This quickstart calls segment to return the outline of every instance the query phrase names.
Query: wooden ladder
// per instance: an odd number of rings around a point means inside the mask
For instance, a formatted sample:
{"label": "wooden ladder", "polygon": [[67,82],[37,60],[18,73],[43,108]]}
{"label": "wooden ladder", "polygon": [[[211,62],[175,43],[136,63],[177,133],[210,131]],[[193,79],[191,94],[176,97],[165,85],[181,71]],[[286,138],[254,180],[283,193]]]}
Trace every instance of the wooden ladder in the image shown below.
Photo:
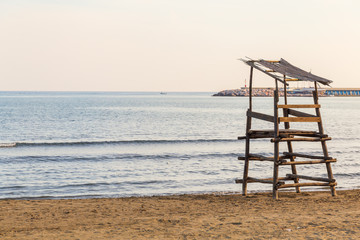
{"label": "wooden ladder", "polygon": [[[313,186],[329,186],[331,190],[332,196],[336,195],[335,185],[337,184],[332,173],[331,164],[337,160],[329,156],[326,141],[331,140],[324,132],[320,110],[321,107],[318,101],[318,94],[316,82],[315,83],[315,91],[313,91],[313,98],[314,104],[300,104],[292,105],[288,103],[285,83],[284,86],[284,104],[279,104],[279,92],[276,80],[276,89],[274,92],[274,116],[269,115],[256,112],[252,110],[251,90],[252,86],[250,84],[250,101],[249,108],[247,112],[246,136],[238,138],[246,140],[245,147],[245,155],[237,158],[244,161],[243,179],[235,179],[235,183],[242,183],[242,187],[243,195],[247,195],[247,184],[255,182],[260,183],[273,184],[273,198],[278,200],[278,189],[295,187],[297,193],[300,193],[300,187]],[[250,177],[248,175],[250,161],[268,161],[273,162],[273,177],[262,179]],[[257,139],[259,138],[269,138],[274,145],[274,152],[273,157],[268,157],[250,153],[250,144],[252,139]],[[322,147],[323,155],[318,156],[294,152],[292,143],[297,141],[306,142],[320,142]],[[310,176],[298,175],[296,166],[307,164],[325,164],[327,171],[327,178]],[[319,126],[317,131],[300,130],[290,129],[290,122],[314,122]],[[253,118],[274,123],[274,128],[269,130],[253,130],[251,126]],[[279,177],[279,167],[285,165],[291,165],[291,174],[287,174],[283,177]],[[279,146],[281,142],[286,142],[288,151],[280,155],[279,150]],[[302,108],[310,108],[315,110],[315,114],[311,114],[296,110]],[[279,116],[279,109],[282,109],[283,117]],[[280,123],[284,123],[284,129],[280,129]],[[300,180],[310,180],[310,182],[300,182]],[[308,160],[297,160],[304,158]],[[250,76],[252,79],[252,69]],[[290,181],[294,183],[286,183]]]}

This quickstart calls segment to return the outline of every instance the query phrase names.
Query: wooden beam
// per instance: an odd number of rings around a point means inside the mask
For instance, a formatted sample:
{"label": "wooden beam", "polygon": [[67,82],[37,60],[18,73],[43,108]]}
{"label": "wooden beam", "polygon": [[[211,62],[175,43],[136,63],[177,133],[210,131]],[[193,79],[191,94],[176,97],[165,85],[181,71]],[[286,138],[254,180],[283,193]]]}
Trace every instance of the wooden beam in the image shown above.
{"label": "wooden beam", "polygon": [[[248,183],[252,183],[256,182],[261,183],[273,184],[273,179],[271,178],[261,179],[250,177],[248,177],[247,180]],[[242,183],[244,182],[243,179],[236,179],[235,182],[238,183]],[[280,185],[286,184],[284,183],[286,182],[281,182],[283,181],[277,183]],[[284,178],[279,178],[279,180],[286,179]]]}
{"label": "wooden beam", "polygon": [[279,121],[282,122],[319,122],[321,121],[320,117],[279,117]]}
{"label": "wooden beam", "polygon": [[286,78],[285,81],[301,81],[297,78]]}
{"label": "wooden beam", "polygon": [[293,141],[307,141],[311,142],[322,141],[326,141],[331,140],[331,137],[320,138],[314,137],[309,137],[305,138],[275,138],[271,139],[271,142],[276,142]]}
{"label": "wooden beam", "polygon": [[336,159],[331,159],[329,160],[316,160],[302,161],[288,162],[284,162],[278,163],[281,165],[297,165],[312,164],[316,164],[327,163],[336,162]]}
{"label": "wooden beam", "polygon": [[[273,162],[273,159],[268,158],[270,159],[261,158],[249,157],[248,161],[249,160],[254,161],[268,161]],[[246,160],[246,158],[241,156],[240,156],[239,155],[238,160]]]}
{"label": "wooden beam", "polygon": [[[313,91],[313,96],[314,104],[318,104],[318,94],[317,83],[315,80],[314,85],[315,83],[315,91]],[[334,178],[333,175],[331,165],[330,163],[326,163],[326,166],[329,180]],[[325,141],[321,141],[321,143],[323,151],[325,157],[329,157],[327,146]],[[319,133],[322,135],[324,135],[324,131],[323,126],[321,120],[318,124]],[[335,186],[331,186],[331,188],[332,196],[336,196],[336,191]],[[320,109],[318,108],[315,109],[316,115],[316,116],[321,118]]]}
{"label": "wooden beam", "polygon": [[271,122],[274,122],[274,117],[269,115],[256,112],[253,112],[249,110],[247,112],[247,116],[258,119]]}
{"label": "wooden beam", "polygon": [[249,108],[251,112],[252,109],[252,94],[253,78],[253,68],[252,66],[250,70],[250,74],[249,89]]}
{"label": "wooden beam", "polygon": [[[274,160],[274,158],[272,157],[268,157],[257,154],[249,154],[249,160],[262,161],[268,161],[273,162]],[[279,159],[280,162],[285,162],[287,161],[283,159],[287,159],[290,157],[286,156],[280,156]],[[240,156],[239,155],[238,160],[246,160],[246,157],[244,156]]]}
{"label": "wooden beam", "polygon": [[314,115],[310,114],[295,110],[291,109],[288,109],[288,114],[291,115],[299,117],[316,117],[316,115]]}
{"label": "wooden beam", "polygon": [[332,183],[322,183],[314,182],[310,182],[308,183],[300,183],[286,184],[276,186],[279,188],[284,188],[297,187],[314,186],[336,186],[337,184],[336,182]]}
{"label": "wooden beam", "polygon": [[[286,105],[288,104],[287,93],[287,89],[285,85],[284,86],[284,104]],[[288,151],[292,153],[293,151],[293,149],[292,142],[288,141],[287,143]],[[283,109],[283,116],[285,117],[289,117],[289,111],[292,109]],[[297,174],[297,172],[296,165],[291,165],[292,174]],[[290,124],[289,122],[286,122],[284,123],[285,129],[290,129]],[[290,162],[294,162],[295,161],[295,157],[293,156],[288,156],[290,160]],[[294,183],[299,183],[299,179],[295,178],[293,179]],[[301,192],[300,187],[296,187],[296,192],[299,193]],[[284,74],[283,76],[286,83],[286,75]],[[281,134],[280,135],[281,137]]]}
{"label": "wooden beam", "polygon": [[[250,139],[249,132],[251,128],[252,121],[251,117],[247,116],[246,129],[246,139],[245,160],[243,176],[244,182],[243,181],[242,192],[245,197],[247,194],[247,184],[249,165],[250,143]],[[249,93],[249,107],[248,112],[252,110],[252,95],[253,75],[253,66],[251,66],[250,70],[250,74]]]}
{"label": "wooden beam", "polygon": [[277,60],[263,60],[270,63],[279,63],[281,61]]}
{"label": "wooden beam", "polygon": [[290,156],[299,157],[313,159],[318,159],[329,160],[334,158],[322,156],[317,156],[305,154],[297,153],[284,152],[283,154],[286,156]]}
{"label": "wooden beam", "polygon": [[315,131],[304,130],[288,129],[282,129],[281,128],[280,133],[284,134],[297,135],[313,135],[318,133]]}
{"label": "wooden beam", "polygon": [[278,108],[319,108],[322,106],[319,104],[292,104],[288,105],[289,104],[285,105],[278,105]]}
{"label": "wooden beam", "polygon": [[[279,142],[275,142],[274,145],[274,158],[273,177],[273,199],[278,199],[278,190],[277,185],[279,181],[279,161]],[[277,138],[279,135],[279,126],[278,107],[277,107],[279,100],[278,83],[276,80],[276,89],[274,92],[274,138]]]}
{"label": "wooden beam", "polygon": [[302,175],[290,174],[286,174],[286,177],[293,179],[298,179],[296,178],[302,179],[318,181],[327,182],[331,183],[336,181],[335,180],[335,179],[324,178],[316,177],[306,176]]}

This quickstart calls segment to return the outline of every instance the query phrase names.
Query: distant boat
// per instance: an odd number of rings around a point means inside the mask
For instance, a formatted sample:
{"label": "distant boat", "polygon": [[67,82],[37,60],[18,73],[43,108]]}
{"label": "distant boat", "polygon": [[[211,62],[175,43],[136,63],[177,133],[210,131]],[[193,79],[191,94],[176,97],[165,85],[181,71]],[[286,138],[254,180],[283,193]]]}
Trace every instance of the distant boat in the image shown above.
{"label": "distant boat", "polygon": [[160,92],[161,95],[166,95],[168,93],[164,92]]}

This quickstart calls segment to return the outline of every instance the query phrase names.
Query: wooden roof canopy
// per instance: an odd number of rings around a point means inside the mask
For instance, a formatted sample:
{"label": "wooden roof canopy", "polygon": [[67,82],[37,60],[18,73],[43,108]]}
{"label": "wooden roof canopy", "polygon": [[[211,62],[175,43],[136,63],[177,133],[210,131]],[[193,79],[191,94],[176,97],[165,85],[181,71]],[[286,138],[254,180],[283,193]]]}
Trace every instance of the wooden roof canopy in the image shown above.
{"label": "wooden roof canopy", "polygon": [[272,61],[260,59],[258,60],[248,60],[240,59],[245,63],[250,66],[272,77],[281,82],[286,83],[286,81],[307,81],[316,82],[320,83],[324,85],[329,85],[332,81],[315,75],[309,72],[307,72],[291,64],[282,58],[278,61]]}

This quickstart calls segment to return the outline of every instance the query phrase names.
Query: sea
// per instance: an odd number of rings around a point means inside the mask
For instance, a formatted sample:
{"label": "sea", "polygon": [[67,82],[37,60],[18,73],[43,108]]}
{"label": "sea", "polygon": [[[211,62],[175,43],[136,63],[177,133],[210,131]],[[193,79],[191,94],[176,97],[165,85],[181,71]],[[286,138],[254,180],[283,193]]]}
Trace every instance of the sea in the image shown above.
{"label": "sea", "polygon": [[[235,183],[235,179],[242,177],[243,163],[236,158],[244,155],[245,141],[236,139],[245,134],[246,112],[249,102],[248,97],[212,97],[210,92],[193,93],[125,92],[0,92],[0,199],[32,199],[99,198],[204,193],[228,194],[241,192],[241,185]],[[360,97],[322,97],[320,101],[325,133],[332,137],[332,141],[327,142],[330,155],[339,161],[331,165],[338,184],[337,189],[354,189],[360,187]],[[251,162],[249,176],[256,177],[272,177],[273,164],[265,162]],[[250,152],[271,156],[273,151],[273,146],[269,139],[252,140]],[[273,98],[263,97],[255,97],[253,101],[253,111],[273,114]],[[327,177],[325,164],[298,166],[298,174],[322,177]],[[321,143],[294,143],[294,152],[305,153],[316,155],[322,154]],[[271,185],[251,183],[248,187],[249,192],[271,191]],[[291,127],[312,130],[317,130],[317,123],[303,123],[296,126],[294,122]],[[303,97],[289,98],[289,103],[311,103],[313,98]],[[273,128],[272,124],[254,120],[253,129]],[[280,170],[281,176],[291,172],[290,166],[282,166]],[[280,147],[280,151],[287,151],[286,144]]]}

